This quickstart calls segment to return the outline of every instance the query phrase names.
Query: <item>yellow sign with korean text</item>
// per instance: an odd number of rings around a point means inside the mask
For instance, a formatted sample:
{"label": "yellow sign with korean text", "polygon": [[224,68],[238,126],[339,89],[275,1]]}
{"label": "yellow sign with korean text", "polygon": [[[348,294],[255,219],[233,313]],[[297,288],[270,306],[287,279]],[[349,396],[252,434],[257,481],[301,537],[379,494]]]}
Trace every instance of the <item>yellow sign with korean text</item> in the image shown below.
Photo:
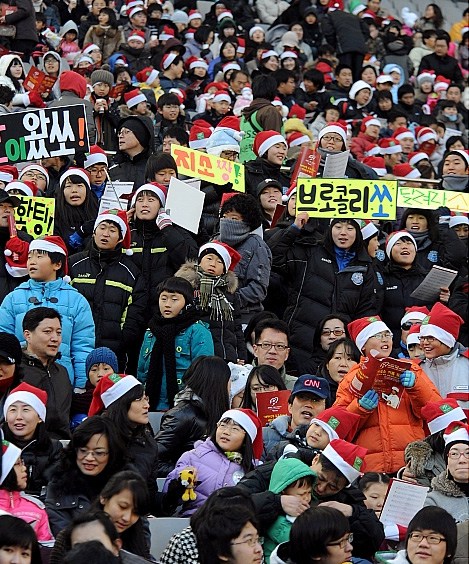
{"label": "yellow sign with korean text", "polygon": [[400,187],[398,195],[398,206],[424,209],[437,209],[440,207],[447,207],[452,211],[469,213],[469,194],[461,192],[442,190],[437,190],[428,188]]}
{"label": "yellow sign with korean text", "polygon": [[36,238],[41,236],[52,235],[54,227],[55,198],[38,197],[34,197],[18,195],[17,197],[21,200],[21,205],[15,208],[15,219],[17,229],[25,231],[33,237]]}

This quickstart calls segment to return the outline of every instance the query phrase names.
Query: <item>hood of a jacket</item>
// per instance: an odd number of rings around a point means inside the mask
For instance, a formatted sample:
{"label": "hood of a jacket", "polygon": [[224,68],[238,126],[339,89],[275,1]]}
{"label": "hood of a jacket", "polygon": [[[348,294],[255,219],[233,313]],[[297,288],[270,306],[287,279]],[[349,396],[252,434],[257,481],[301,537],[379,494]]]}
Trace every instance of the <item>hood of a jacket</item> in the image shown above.
{"label": "hood of a jacket", "polygon": [[[198,264],[197,260],[189,260],[176,272],[175,276],[183,278],[190,282],[194,289],[198,289],[200,286],[200,277],[198,274],[196,269]],[[227,284],[226,290],[233,295],[238,287],[238,279],[236,275],[233,271],[229,270],[225,275]]]}
{"label": "hood of a jacket", "polygon": [[150,136],[147,148],[146,146],[143,151],[137,155],[132,159],[125,153],[118,149],[117,154],[116,162],[119,164],[127,160],[134,162],[139,160],[143,158],[147,158],[152,152],[154,145],[154,130],[152,120],[146,116],[137,116],[133,115],[124,118],[120,120],[117,126],[116,131],[120,131],[127,121],[131,119],[133,120],[137,119],[142,122],[142,123],[147,130]]}
{"label": "hood of a jacket", "polygon": [[70,67],[66,60],[61,57],[57,52],[53,51],[47,51],[44,55],[39,62],[37,66],[40,71],[45,72],[44,64],[44,60],[46,56],[51,55],[59,62],[59,77],[62,72],[63,72],[67,70],[70,70]]}
{"label": "hood of a jacket", "polygon": [[0,76],[6,76],[6,70],[7,72],[9,66],[12,62],[14,60],[19,60],[23,68],[23,72],[25,72],[23,63],[18,55],[6,54],[8,55],[2,55],[0,58]]}
{"label": "hood of a jacket", "polygon": [[270,101],[266,99],[262,98],[255,98],[251,103],[251,104],[242,110],[242,115],[244,115],[246,119],[250,118],[255,112],[265,107],[269,106],[273,107]]}
{"label": "hood of a jacket", "polygon": [[282,492],[286,488],[301,478],[308,476],[316,477],[313,471],[305,464],[302,461],[295,458],[287,458],[283,459],[280,459],[275,465],[272,472],[269,485],[269,491],[278,494]]}
{"label": "hood of a jacket", "polygon": [[270,564],[288,564],[292,561],[289,558],[289,542],[285,542],[277,546],[273,551],[270,556]]}
{"label": "hood of a jacket", "polygon": [[72,20],[70,19],[60,28],[60,32],[59,32],[61,37],[64,37],[65,34],[70,31],[75,31],[78,37],[78,27],[76,23]]}

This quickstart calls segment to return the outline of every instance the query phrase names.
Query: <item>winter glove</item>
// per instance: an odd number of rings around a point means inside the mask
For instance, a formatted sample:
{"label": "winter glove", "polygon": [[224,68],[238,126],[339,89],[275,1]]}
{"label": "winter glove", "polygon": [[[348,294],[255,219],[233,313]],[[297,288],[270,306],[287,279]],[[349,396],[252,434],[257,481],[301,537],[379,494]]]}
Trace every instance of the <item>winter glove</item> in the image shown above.
{"label": "winter glove", "polygon": [[78,248],[82,245],[83,241],[82,237],[80,235],[76,230],[72,235],[69,236],[68,242],[70,246],[74,249]]}
{"label": "winter glove", "polygon": [[415,373],[409,370],[405,370],[401,375],[400,373],[400,381],[403,386],[407,388],[411,388],[414,386],[416,378]]}
{"label": "winter glove", "polygon": [[371,411],[375,409],[378,405],[379,396],[375,390],[372,389],[365,393],[363,397],[358,400],[359,405],[366,410]]}
{"label": "winter glove", "polygon": [[159,229],[162,230],[166,227],[172,225],[172,221],[169,215],[163,210],[161,210],[158,215],[156,219],[156,223]]}
{"label": "winter glove", "polygon": [[27,106],[29,105],[33,107],[40,108],[45,108],[46,106],[45,102],[44,101],[40,95],[34,90],[31,91],[25,95],[28,99],[29,104],[24,104]]}

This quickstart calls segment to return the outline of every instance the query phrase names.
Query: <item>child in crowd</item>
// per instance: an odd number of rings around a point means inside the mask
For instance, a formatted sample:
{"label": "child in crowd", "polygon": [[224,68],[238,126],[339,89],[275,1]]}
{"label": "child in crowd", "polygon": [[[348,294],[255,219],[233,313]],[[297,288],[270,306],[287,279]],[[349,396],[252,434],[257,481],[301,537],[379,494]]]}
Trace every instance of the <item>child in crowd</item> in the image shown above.
{"label": "child in crowd", "polygon": [[208,101],[207,109],[202,113],[195,116],[193,120],[201,119],[209,123],[212,127],[216,127],[227,114],[232,114],[230,106],[231,106],[231,98],[227,91],[219,90],[214,95],[212,99]]}
{"label": "child in crowd", "polygon": [[159,73],[157,70],[150,67],[145,67],[142,71],[138,72],[136,76],[137,80],[140,84],[140,90],[150,90],[153,92],[156,102],[160,96],[164,94],[164,92],[160,85]]}
{"label": "child in crowd", "polygon": [[320,113],[312,123],[308,126],[313,136],[313,140],[317,140],[319,133],[323,127],[330,123],[339,121],[340,116],[340,112],[337,106],[330,103],[325,106],[324,111]]}
{"label": "child in crowd", "polygon": [[80,52],[80,48],[77,41],[78,33],[78,28],[75,22],[71,19],[65,23],[60,30],[60,36],[62,37],[62,41],[60,45],[61,55],[70,63],[74,58],[76,54]]}
{"label": "child in crowd", "polygon": [[123,98],[125,103],[119,106],[119,110],[121,118],[134,115],[148,116],[153,122],[154,114],[150,110],[150,105],[145,95],[139,90],[135,89],[124,93]]}
{"label": "child in crowd", "polygon": [[155,120],[155,145],[157,148],[163,145],[165,128],[176,125],[184,126],[185,116],[182,112],[180,105],[180,102],[176,94],[168,92],[159,97],[157,104],[157,114]]}
{"label": "child in crowd", "polygon": [[109,65],[104,65],[99,69],[94,71],[91,75],[91,86],[93,91],[90,96],[90,100],[94,107],[93,115],[96,128],[96,144],[109,152],[116,150],[116,128],[120,117],[112,111],[113,107],[109,94],[114,82],[113,74],[109,70]]}
{"label": "child in crowd", "polygon": [[182,386],[182,376],[195,358],[202,355],[214,355],[213,340],[207,325],[199,320],[199,313],[195,307],[193,288],[189,282],[179,277],[170,277],[160,284],[157,292],[159,311],[149,322],[149,328],[146,332],[141,349],[138,364],[138,378],[140,382],[144,383],[152,411],[166,409],[173,406],[174,397]]}

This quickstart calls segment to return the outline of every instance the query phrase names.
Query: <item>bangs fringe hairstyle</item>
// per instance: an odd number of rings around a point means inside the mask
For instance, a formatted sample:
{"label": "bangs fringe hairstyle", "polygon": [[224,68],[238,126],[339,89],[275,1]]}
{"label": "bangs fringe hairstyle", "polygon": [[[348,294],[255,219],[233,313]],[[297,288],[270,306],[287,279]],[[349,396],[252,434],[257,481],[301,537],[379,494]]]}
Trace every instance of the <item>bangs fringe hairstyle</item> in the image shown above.
{"label": "bangs fringe hairstyle", "polygon": [[[244,439],[243,443],[239,451],[242,455],[243,459],[240,465],[245,474],[251,471],[254,467],[253,463],[254,459],[254,453],[253,448],[252,441],[248,433],[245,431]],[[224,452],[219,446],[216,441],[216,435],[217,427],[212,433],[210,437],[213,443],[217,448],[220,452]],[[239,425],[241,427],[241,425],[230,418],[223,418],[220,422]]]}
{"label": "bangs fringe hairstyle", "polygon": [[[23,64],[20,58],[16,56],[15,56],[10,63],[5,73],[5,76],[9,77],[12,81],[15,88],[16,92],[20,92],[22,87],[21,82],[20,84],[19,80],[24,80],[26,77]],[[19,61],[22,67],[22,74],[20,78],[21,79],[18,79],[12,76],[11,72],[11,68],[13,64],[13,63],[18,60]]]}
{"label": "bangs fringe hairstyle", "polygon": [[[61,184],[60,189],[56,191],[55,197],[56,203],[56,217],[59,217],[63,224],[69,226],[74,226],[77,220],[76,209],[80,210],[80,214],[83,218],[83,222],[95,219],[98,213],[98,202],[96,198],[92,197],[92,193],[90,188],[83,179],[83,178],[77,175],[71,175]],[[86,195],[84,203],[80,206],[72,206],[66,202],[64,193],[65,183],[68,178],[73,184],[84,184],[86,189]]]}
{"label": "bangs fringe hairstyle", "polygon": [[[146,166],[144,175],[147,182],[154,182],[157,173],[164,169],[174,169],[177,178],[178,172],[175,160],[169,153],[158,152],[153,154],[148,158]],[[179,101],[177,103],[179,106]]]}
{"label": "bangs fringe hairstyle", "polygon": [[332,228],[335,224],[340,223],[346,223],[353,226],[356,232],[356,237],[354,242],[350,249],[347,250],[350,252],[357,252],[363,245],[363,239],[360,228],[357,222],[352,219],[341,218],[340,220],[333,220],[326,230],[323,240],[323,243],[326,249],[333,254],[334,252],[334,243],[332,237]]}
{"label": "bangs fringe hairstyle", "polygon": [[333,319],[338,319],[343,323],[345,331],[345,335],[348,339],[349,335],[347,327],[348,322],[347,318],[343,315],[339,313],[335,314],[329,314],[324,317],[320,321],[316,330],[313,337],[312,346],[313,350],[321,346],[320,343],[321,335],[325,324],[329,321]]}
{"label": "bangs fringe hairstyle", "polygon": [[145,434],[146,425],[140,424],[136,426],[131,424],[128,416],[128,412],[133,401],[140,399],[144,394],[144,389],[143,385],[136,385],[118,399],[109,405],[104,414],[103,417],[109,419],[118,430],[120,436],[124,438],[125,442],[129,441],[136,436],[141,436]]}
{"label": "bangs fringe hairstyle", "polygon": [[185,306],[193,304],[194,300],[194,291],[191,284],[186,280],[180,277],[173,276],[166,279],[158,285],[157,292],[158,300],[162,292],[174,293],[178,293],[184,296],[185,302]]}
{"label": "bangs fringe hairstyle", "polygon": [[390,478],[387,473],[369,472],[365,472],[363,476],[359,480],[357,485],[360,490],[364,492],[373,484],[377,483],[387,485],[390,483]]}
{"label": "bangs fringe hairstyle", "polygon": [[22,519],[11,515],[0,515],[0,549],[4,547],[18,547],[31,550],[31,564],[42,564],[39,546],[35,532],[31,525]]}
{"label": "bangs fringe hairstyle", "polygon": [[276,386],[280,390],[285,390],[287,389],[278,370],[269,365],[260,365],[253,368],[250,373],[247,380],[242,402],[240,407],[256,411],[255,405],[253,404],[250,391],[251,391],[251,385],[252,381],[256,375],[260,385],[265,385]]}

